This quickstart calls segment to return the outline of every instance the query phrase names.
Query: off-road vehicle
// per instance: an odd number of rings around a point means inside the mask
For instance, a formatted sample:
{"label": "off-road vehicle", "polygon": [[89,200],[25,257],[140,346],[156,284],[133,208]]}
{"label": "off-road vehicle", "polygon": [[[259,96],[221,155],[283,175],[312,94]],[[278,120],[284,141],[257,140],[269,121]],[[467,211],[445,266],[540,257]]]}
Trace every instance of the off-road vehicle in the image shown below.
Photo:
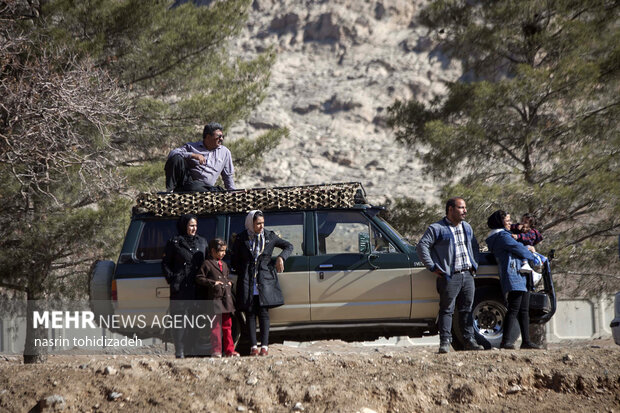
{"label": "off-road vehicle", "polygon": [[[413,246],[379,215],[383,208],[366,204],[361,183],[244,190],[222,193],[172,193],[144,194],[139,197],[117,262],[99,261],[93,265],[90,284],[91,307],[96,314],[166,314],[169,304],[169,289],[161,268],[161,258],[165,244],[176,232],[176,222],[181,214],[191,212],[198,216],[198,234],[207,239],[218,237],[228,240],[230,248],[235,235],[244,229],[244,221],[247,211],[258,208],[264,211],[266,226],[294,245],[294,250],[279,278],[286,305],[271,310],[271,340],[340,338],[346,340],[366,340],[390,336],[420,336],[437,334],[436,322],[439,298],[436,288],[436,275],[425,269]],[[482,345],[499,347],[506,309],[499,283],[497,268],[492,254],[480,253],[480,266],[475,278],[476,290],[473,312],[477,339]],[[538,291],[532,298],[531,323],[543,323],[549,320],[555,311],[556,300],[550,270],[546,267]],[[161,336],[165,331],[125,328],[118,332],[144,337]],[[455,348],[462,344],[462,334],[455,316]],[[243,316],[239,312],[234,327],[238,338]]]}

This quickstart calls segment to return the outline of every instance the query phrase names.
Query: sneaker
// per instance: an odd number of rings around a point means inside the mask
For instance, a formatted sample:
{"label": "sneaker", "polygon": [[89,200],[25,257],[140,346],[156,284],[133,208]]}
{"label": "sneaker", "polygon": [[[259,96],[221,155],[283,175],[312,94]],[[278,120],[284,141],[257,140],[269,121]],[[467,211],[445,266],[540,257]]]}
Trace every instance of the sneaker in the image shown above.
{"label": "sneaker", "polygon": [[532,273],[533,270],[532,269],[528,262],[526,261],[521,267],[519,271],[520,273],[524,274],[528,274]]}
{"label": "sneaker", "polygon": [[445,354],[450,352],[450,343],[448,342],[441,342],[440,345],[438,352],[438,354]]}
{"label": "sneaker", "polygon": [[225,357],[240,357],[240,353],[239,353],[235,351],[231,351],[233,352],[225,353]]}
{"label": "sneaker", "polygon": [[216,358],[220,358],[222,357],[222,353],[218,352],[215,352],[211,354],[211,357]]}
{"label": "sneaker", "polygon": [[514,350],[516,348],[514,343],[501,343],[500,348],[505,349]]}
{"label": "sneaker", "polygon": [[264,347],[261,347],[259,354],[259,356],[267,356],[268,354],[268,348]]}
{"label": "sneaker", "polygon": [[484,348],[483,346],[478,344],[474,339],[469,339],[471,340],[466,341],[464,345],[464,349],[468,351],[474,351],[483,350]]}
{"label": "sneaker", "polygon": [[259,351],[257,347],[252,347],[250,352],[250,356],[257,356],[259,355]]}

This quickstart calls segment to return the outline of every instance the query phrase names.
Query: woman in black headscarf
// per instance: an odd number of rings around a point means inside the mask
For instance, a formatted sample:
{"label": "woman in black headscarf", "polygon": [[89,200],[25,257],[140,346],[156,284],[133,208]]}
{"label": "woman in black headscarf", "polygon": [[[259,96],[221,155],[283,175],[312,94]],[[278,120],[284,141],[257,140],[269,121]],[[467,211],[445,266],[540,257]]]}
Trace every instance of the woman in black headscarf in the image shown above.
{"label": "woman in black headscarf", "polygon": [[[251,346],[250,355],[255,356],[259,355],[264,356],[268,355],[268,342],[270,323],[268,309],[284,305],[284,300],[278,280],[277,273],[284,271],[284,263],[293,251],[293,245],[278,236],[272,231],[264,229],[265,219],[262,212],[258,210],[252,210],[246,217],[245,224],[246,230],[238,235],[233,245],[231,262],[238,276],[236,290],[236,308],[246,313],[248,330]],[[256,318],[258,316],[261,334],[261,349],[258,351],[256,333]],[[283,250],[273,264],[272,259],[275,246]]]}
{"label": "woman in black headscarf", "polygon": [[[167,281],[170,286],[170,316],[183,316],[189,313],[191,301],[195,299],[195,279],[205,258],[205,254],[207,247],[207,240],[197,235],[198,224],[196,216],[190,214],[181,216],[177,224],[178,235],[169,240],[166,246],[162,262],[162,266]],[[175,347],[175,354],[177,358],[185,358],[185,349],[186,329],[182,327],[173,329],[173,336]]]}

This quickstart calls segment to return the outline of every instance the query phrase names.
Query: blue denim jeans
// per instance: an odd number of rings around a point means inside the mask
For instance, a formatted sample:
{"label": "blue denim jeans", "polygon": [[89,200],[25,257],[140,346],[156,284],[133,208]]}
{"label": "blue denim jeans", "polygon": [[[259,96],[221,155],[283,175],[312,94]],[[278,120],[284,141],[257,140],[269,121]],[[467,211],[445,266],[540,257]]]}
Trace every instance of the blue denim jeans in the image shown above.
{"label": "blue denim jeans", "polygon": [[458,312],[460,325],[463,326],[465,340],[474,339],[474,334],[472,312],[472,308],[475,290],[475,283],[472,275],[468,270],[454,275],[449,280],[444,276],[438,277],[436,283],[438,291],[440,295],[440,305],[438,319],[438,327],[440,338],[440,343],[451,342],[452,338],[451,330],[452,328],[452,321],[455,305]]}

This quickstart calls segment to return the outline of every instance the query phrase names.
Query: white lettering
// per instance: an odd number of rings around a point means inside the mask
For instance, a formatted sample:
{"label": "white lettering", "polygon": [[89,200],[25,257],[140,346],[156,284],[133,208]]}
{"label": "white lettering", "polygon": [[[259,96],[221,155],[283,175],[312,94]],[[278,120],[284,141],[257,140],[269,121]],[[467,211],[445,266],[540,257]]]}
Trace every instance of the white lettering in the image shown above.
{"label": "white lettering", "polygon": [[131,315],[123,316],[122,314],[121,317],[123,328],[127,328],[128,327],[133,328],[136,321],[136,317]]}
{"label": "white lettering", "polygon": [[95,329],[96,327],[94,323],[93,324],[94,319],[94,315],[95,314],[90,311],[86,311],[82,313],[82,328],[86,328],[87,325],[90,328]]}
{"label": "white lettering", "polygon": [[66,311],[65,314],[65,320],[64,324],[65,328],[71,328],[71,324],[73,321],[74,327],[75,328],[79,328],[79,325],[80,315],[78,311],[74,311],[72,316],[70,311]]}
{"label": "white lettering", "polygon": [[40,326],[38,325],[43,325],[44,328],[48,328],[49,320],[49,313],[48,311],[44,311],[42,315],[37,311],[33,311],[33,318],[34,328],[38,328]]}
{"label": "white lettering", "polygon": [[141,313],[138,317],[139,321],[138,322],[138,328],[142,329],[146,327],[146,315],[142,314]]}
{"label": "white lettering", "polygon": [[51,314],[52,324],[52,328],[62,328],[63,326],[63,312],[61,311],[52,311]]}

